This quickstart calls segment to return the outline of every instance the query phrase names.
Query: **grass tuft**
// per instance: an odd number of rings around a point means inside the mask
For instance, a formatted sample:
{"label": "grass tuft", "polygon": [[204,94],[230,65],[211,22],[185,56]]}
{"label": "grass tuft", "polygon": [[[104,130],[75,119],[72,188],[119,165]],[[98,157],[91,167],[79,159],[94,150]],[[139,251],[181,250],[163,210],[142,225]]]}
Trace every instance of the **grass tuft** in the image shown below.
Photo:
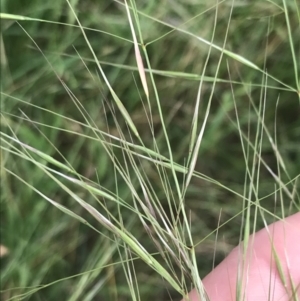
{"label": "grass tuft", "polygon": [[[1,300],[56,300],[58,295],[63,300],[181,300],[194,287],[202,300],[209,301],[201,280],[238,244],[243,241],[236,292],[237,300],[245,300],[243,281],[247,277],[246,253],[253,246],[249,236],[270,223],[300,211],[299,171],[300,161],[298,139],[300,132],[298,113],[299,109],[299,11],[296,1],[209,2],[178,1],[173,5],[151,1],[66,1],[41,2],[31,1],[25,8],[21,1],[4,1],[1,17],[1,166]],[[283,285],[293,289],[292,300],[297,300],[297,284],[285,276],[280,260],[274,248],[273,257]]]}

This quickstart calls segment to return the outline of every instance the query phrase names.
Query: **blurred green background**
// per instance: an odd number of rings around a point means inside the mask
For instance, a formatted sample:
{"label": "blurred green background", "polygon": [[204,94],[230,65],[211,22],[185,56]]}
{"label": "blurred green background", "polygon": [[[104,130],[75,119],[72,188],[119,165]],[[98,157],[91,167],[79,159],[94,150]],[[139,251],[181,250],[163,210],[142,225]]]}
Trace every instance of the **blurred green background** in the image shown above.
{"label": "blurred green background", "polygon": [[[1,0],[1,12],[39,19],[44,21],[1,19],[1,113],[1,131],[10,134],[12,128],[19,140],[59,160],[64,156],[77,172],[99,183],[109,191],[116,191],[113,165],[102,146],[96,141],[69,132],[91,135],[91,130],[48,112],[51,111],[82,122],[86,122],[57,77],[64,82],[80,102],[99,128],[114,135],[119,134],[109,107],[113,106],[107,86],[99,77],[96,65],[68,4],[62,0],[45,1]],[[243,194],[246,167],[236,122],[233,94],[235,99],[241,128],[254,143],[257,128],[260,123],[253,107],[265,104],[265,125],[274,139],[276,131],[277,145],[286,167],[286,173],[282,171],[281,178],[284,183],[299,176],[300,166],[299,138],[300,134],[299,96],[295,91],[299,85],[295,79],[295,68],[299,74],[300,53],[299,12],[297,1],[286,1],[293,45],[297,62],[293,61],[286,19],[282,1],[234,1],[226,45],[227,49],[247,59],[275,78],[266,78],[263,73],[224,55],[218,74],[216,73],[220,52],[212,49],[205,74],[208,78],[203,82],[199,119],[201,125],[215,76],[220,80],[215,85],[210,114],[201,147],[196,170],[221,183],[235,192]],[[28,292],[24,300],[67,300],[132,300],[120,264],[108,265],[119,260],[117,247],[104,235],[110,236],[107,230],[101,229],[103,236],[61,212],[2,168],[1,173],[1,245],[8,249],[8,254],[1,258],[1,300],[17,300],[14,296]],[[162,71],[154,75],[160,98],[175,161],[184,165],[187,157],[191,126],[199,82],[209,50],[196,36],[211,41],[216,13],[215,2],[205,0],[147,1],[137,0],[136,4],[139,14],[141,30],[153,69]],[[132,37],[123,1],[90,1],[70,0],[83,26],[94,50],[113,89],[123,102],[140,133],[145,145],[151,148],[152,142],[144,107],[143,92],[136,66]],[[186,195],[186,208],[191,217],[195,241],[200,241],[218,227],[218,223],[229,222],[219,230],[216,252],[217,264],[239,240],[242,215],[230,220],[244,208],[240,197],[217,185],[194,177]],[[1,163],[50,198],[66,206],[96,225],[88,214],[71,200],[70,196],[31,163],[1,150]],[[135,260],[135,269],[138,276],[141,300],[176,300],[180,296],[166,289],[160,277],[140,261]],[[280,211],[279,196],[274,195],[275,181],[266,168],[262,168],[259,177],[259,198],[265,197],[261,202],[261,206],[273,212]],[[213,264],[215,233],[197,247],[199,272],[202,277],[210,271]],[[213,44],[223,47],[232,1],[224,1],[219,5]],[[163,155],[168,156],[152,88],[149,88],[153,122],[160,151]],[[130,230],[150,251],[157,252],[142,229],[135,226],[135,219],[124,211],[124,220]],[[262,158],[275,173],[279,164],[266,134],[262,141]],[[299,209],[299,186],[293,181],[286,186],[295,196],[295,204],[283,196],[286,215]],[[166,197],[160,180],[151,168],[147,174],[162,203],[166,203]],[[124,200],[132,202],[127,185],[120,179],[117,190]],[[91,197],[77,186],[72,190],[88,202]],[[126,124],[116,109],[115,114],[120,125],[126,132]],[[59,279],[63,280],[35,292],[39,285],[53,282]],[[68,279],[64,279],[96,268],[94,272]],[[118,212],[116,208],[108,204],[109,210]]]}

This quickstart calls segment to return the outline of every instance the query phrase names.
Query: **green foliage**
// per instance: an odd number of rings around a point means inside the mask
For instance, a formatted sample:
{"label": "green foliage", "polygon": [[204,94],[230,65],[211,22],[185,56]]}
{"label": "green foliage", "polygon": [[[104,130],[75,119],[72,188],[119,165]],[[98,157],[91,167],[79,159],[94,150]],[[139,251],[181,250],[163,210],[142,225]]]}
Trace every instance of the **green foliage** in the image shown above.
{"label": "green foliage", "polygon": [[[179,300],[193,285],[202,290],[197,277],[203,277],[241,240],[262,226],[264,221],[270,222],[300,210],[299,171],[300,162],[299,141],[300,132],[299,115],[299,66],[300,40],[298,35],[300,18],[296,1],[222,1],[214,3],[210,1],[128,1],[128,9],[124,1],[59,1],[15,1],[3,1],[1,17],[2,28],[1,39],[1,242],[10,252],[1,259],[1,300],[57,300],[57,295],[62,300]],[[147,83],[142,83],[144,73]]]}

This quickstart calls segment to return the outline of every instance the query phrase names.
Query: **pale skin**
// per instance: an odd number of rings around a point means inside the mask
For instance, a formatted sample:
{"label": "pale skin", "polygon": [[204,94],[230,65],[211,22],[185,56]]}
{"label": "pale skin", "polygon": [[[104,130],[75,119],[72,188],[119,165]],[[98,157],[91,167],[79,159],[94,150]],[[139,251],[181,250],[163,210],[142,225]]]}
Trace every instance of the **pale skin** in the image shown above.
{"label": "pale skin", "polygon": [[[254,236],[250,237],[249,246],[246,257],[246,263],[247,271],[243,283],[245,296],[239,300],[252,301],[296,301],[300,300],[300,212],[288,217],[282,221],[278,221],[257,232]],[[241,246],[232,250],[225,260],[219,264],[216,268],[203,279],[203,284],[208,295],[211,301],[236,301],[236,287],[238,267],[241,260],[240,256]],[[281,277],[274,258],[275,251],[272,252],[272,244],[279,259],[284,277]],[[189,295],[190,301],[202,301],[194,289]]]}

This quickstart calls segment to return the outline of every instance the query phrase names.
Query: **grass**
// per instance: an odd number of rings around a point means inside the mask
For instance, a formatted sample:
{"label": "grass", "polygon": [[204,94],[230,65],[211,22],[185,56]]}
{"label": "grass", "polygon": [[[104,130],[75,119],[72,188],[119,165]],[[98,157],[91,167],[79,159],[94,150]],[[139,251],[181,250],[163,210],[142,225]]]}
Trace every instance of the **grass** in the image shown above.
{"label": "grass", "polygon": [[1,245],[8,253],[1,258],[1,300],[57,300],[57,295],[63,300],[180,300],[193,286],[204,296],[201,280],[242,239],[247,247],[249,235],[263,226],[300,210],[299,181],[300,156],[297,139],[300,135],[299,114],[300,85],[299,78],[300,41],[298,37],[300,16],[296,1],[211,2],[177,1],[173,3],[149,1],[74,1],[31,2],[25,8],[22,1],[3,1],[1,16],[2,27],[1,40]]}

